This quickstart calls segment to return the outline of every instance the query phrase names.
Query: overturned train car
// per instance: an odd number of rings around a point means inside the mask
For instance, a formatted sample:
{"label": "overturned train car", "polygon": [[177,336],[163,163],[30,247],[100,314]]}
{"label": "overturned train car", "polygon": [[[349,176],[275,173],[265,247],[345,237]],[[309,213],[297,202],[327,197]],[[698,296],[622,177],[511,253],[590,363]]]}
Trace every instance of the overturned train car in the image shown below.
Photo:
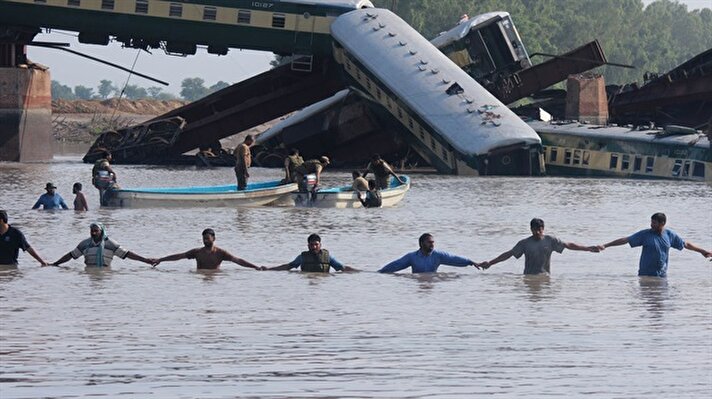
{"label": "overturned train car", "polygon": [[441,173],[468,175],[536,175],[544,173],[541,155],[541,142],[537,134],[517,116],[399,17],[388,10],[371,9],[355,11],[341,16],[330,26],[334,41],[334,57],[342,66],[348,80],[382,106],[401,126],[406,139],[417,152]]}

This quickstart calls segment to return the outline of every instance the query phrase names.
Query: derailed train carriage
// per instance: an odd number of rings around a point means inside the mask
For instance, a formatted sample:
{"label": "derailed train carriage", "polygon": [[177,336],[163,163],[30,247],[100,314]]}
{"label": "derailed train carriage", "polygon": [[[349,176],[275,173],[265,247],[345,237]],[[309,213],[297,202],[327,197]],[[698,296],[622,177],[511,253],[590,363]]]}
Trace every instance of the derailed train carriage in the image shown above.
{"label": "derailed train carriage", "polygon": [[334,39],[334,57],[342,66],[348,80],[378,103],[402,126],[406,139],[417,152],[441,173],[471,175],[538,175],[544,173],[541,152],[541,142],[535,131],[401,19],[390,11],[381,9],[357,10],[341,16],[331,26],[331,33]]}

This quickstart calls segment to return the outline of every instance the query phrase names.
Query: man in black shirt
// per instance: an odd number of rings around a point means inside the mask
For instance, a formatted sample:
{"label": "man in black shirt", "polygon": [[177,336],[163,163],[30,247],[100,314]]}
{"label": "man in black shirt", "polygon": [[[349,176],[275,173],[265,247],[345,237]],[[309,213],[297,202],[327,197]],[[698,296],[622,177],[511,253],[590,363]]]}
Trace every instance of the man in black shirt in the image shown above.
{"label": "man in black shirt", "polygon": [[6,211],[0,209],[0,265],[7,265],[16,266],[20,248],[27,252],[39,262],[43,267],[48,265],[34,249],[30,246],[22,232],[8,224],[8,216]]}

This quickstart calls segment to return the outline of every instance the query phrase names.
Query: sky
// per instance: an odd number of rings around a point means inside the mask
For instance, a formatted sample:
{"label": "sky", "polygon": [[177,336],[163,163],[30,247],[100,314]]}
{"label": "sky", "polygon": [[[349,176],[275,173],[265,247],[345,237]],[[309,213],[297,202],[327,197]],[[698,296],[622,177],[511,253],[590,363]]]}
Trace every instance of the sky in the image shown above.
{"label": "sky", "polygon": [[[170,86],[163,86],[135,75],[129,77],[129,73],[64,51],[30,46],[27,51],[30,60],[50,67],[51,78],[71,87],[79,85],[96,88],[102,79],[112,80],[115,86],[123,87],[128,78],[129,83],[143,87],[157,86],[162,87],[163,91],[179,95],[183,78],[202,77],[208,87],[221,80],[230,83],[236,83],[270,69],[269,62],[274,59],[273,53],[231,49],[227,56],[209,55],[206,50],[199,48],[196,55],[185,57],[168,56],[160,49],[152,50],[152,54],[134,49],[123,49],[120,43],[112,43],[108,46],[81,44],[77,42],[76,33],[53,30],[51,33],[42,33],[36,36],[35,41],[70,43],[71,49],[129,68],[136,62],[134,71],[168,82]],[[689,9],[712,8],[712,0],[677,0],[687,5]],[[642,0],[647,5],[654,0]]]}

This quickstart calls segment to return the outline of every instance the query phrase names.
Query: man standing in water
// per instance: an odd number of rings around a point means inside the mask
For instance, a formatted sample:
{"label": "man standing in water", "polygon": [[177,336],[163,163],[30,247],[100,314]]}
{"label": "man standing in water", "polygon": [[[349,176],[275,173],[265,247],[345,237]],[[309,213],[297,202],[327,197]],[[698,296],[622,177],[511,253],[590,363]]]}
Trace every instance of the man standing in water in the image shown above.
{"label": "man standing in water", "polygon": [[234,153],[236,165],[235,166],[235,172],[237,180],[237,190],[245,190],[247,186],[247,181],[249,177],[248,169],[251,167],[251,152],[250,147],[254,142],[253,135],[247,135],[242,143],[235,149]]}
{"label": "man standing in water", "polygon": [[84,256],[85,265],[88,267],[110,267],[113,257],[117,256],[122,259],[128,258],[150,264],[154,264],[156,260],[143,257],[135,253],[128,251],[123,248],[116,242],[107,236],[103,225],[98,223],[92,223],[90,226],[90,238],[84,240],[79,243],[75,249],[68,253],[51,265],[58,266],[70,260]]}
{"label": "man standing in water", "polygon": [[197,269],[218,269],[223,261],[230,261],[242,266],[258,270],[264,270],[264,267],[257,266],[243,259],[237,257],[231,254],[227,251],[214,245],[215,239],[215,233],[213,229],[205,229],[202,233],[204,247],[192,249],[186,252],[166,256],[156,260],[153,265],[155,267],[160,263],[166,261],[174,261],[182,259],[195,259],[197,264]]}
{"label": "man standing in water", "polygon": [[493,265],[506,260],[513,256],[518,259],[523,255],[525,256],[525,265],[524,274],[535,274],[550,273],[550,262],[551,254],[555,251],[561,254],[564,249],[593,252],[600,252],[596,246],[585,246],[570,242],[564,242],[553,236],[544,234],[544,220],[535,218],[530,221],[531,236],[520,241],[510,250],[501,254],[493,260],[480,263],[480,266],[487,269]]}
{"label": "man standing in water", "polygon": [[48,265],[36,251],[30,245],[27,241],[23,233],[18,229],[8,224],[8,213],[4,210],[0,210],[0,266],[17,266],[17,262],[20,249],[27,252],[43,266]]}
{"label": "man standing in water", "polygon": [[398,259],[387,264],[378,271],[380,273],[392,273],[411,267],[413,273],[429,273],[436,272],[441,264],[450,266],[465,267],[471,265],[479,269],[479,265],[472,260],[440,251],[434,250],[434,239],[431,234],[425,233],[420,236],[419,241],[419,250],[409,253]]}
{"label": "man standing in water", "polygon": [[294,268],[301,267],[301,272],[329,273],[331,268],[333,268],[338,271],[353,272],[358,270],[344,265],[330,255],[328,250],[321,248],[321,237],[317,234],[312,234],[308,236],[308,251],[303,252],[295,258],[292,262],[271,268],[266,270],[289,270]]}
{"label": "man standing in water", "polygon": [[32,209],[38,209],[41,205],[44,210],[57,209],[61,208],[66,210],[68,207],[63,198],[58,194],[56,192],[57,187],[52,183],[47,183],[45,188],[47,193],[42,194],[33,206]]}
{"label": "man standing in water", "polygon": [[100,205],[104,206],[108,205],[106,196],[106,192],[110,189],[116,187],[116,175],[110,164],[112,160],[112,154],[108,151],[103,151],[101,158],[96,161],[92,170],[92,182],[95,188],[99,189],[100,199]]}
{"label": "man standing in water", "polygon": [[651,216],[650,229],[642,230],[627,237],[623,237],[597,247],[601,251],[608,247],[628,244],[632,247],[642,246],[642,250],[639,262],[638,276],[649,276],[666,277],[668,266],[669,250],[671,247],[681,251],[684,248],[700,253],[706,258],[712,257],[712,252],[703,249],[689,242],[684,241],[680,236],[673,231],[665,228],[666,222],[666,215],[663,213],[656,213]]}

